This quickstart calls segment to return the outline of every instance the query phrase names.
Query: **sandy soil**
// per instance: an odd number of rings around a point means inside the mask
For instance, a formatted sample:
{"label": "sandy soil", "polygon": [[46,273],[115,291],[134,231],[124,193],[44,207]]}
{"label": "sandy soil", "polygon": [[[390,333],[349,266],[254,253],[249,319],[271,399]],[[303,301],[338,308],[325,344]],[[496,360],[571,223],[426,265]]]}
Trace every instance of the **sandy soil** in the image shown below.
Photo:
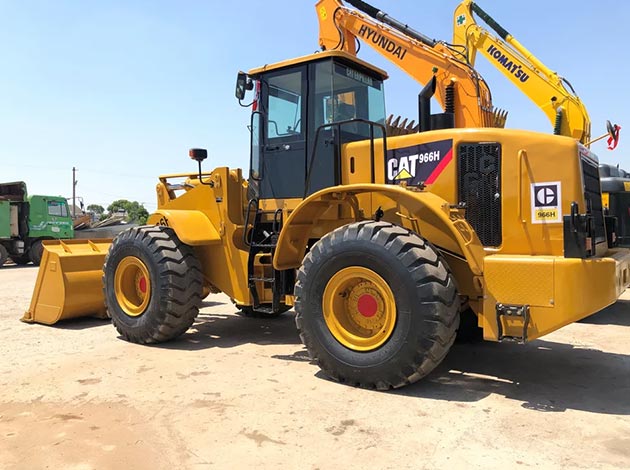
{"label": "sandy soil", "polygon": [[456,345],[442,366],[422,382],[395,392],[382,393],[355,389],[328,381],[308,359],[296,333],[292,313],[275,320],[242,319],[224,296],[209,296],[194,328],[176,342],[154,348],[124,343],[108,322],[88,319],[50,327],[17,321],[29,304],[36,273],[35,267],[5,267],[0,270],[0,445],[0,469],[103,469],[288,468],[313,469],[362,468],[465,469],[516,468],[630,468],[630,295],[605,311],[526,346],[503,344]]}

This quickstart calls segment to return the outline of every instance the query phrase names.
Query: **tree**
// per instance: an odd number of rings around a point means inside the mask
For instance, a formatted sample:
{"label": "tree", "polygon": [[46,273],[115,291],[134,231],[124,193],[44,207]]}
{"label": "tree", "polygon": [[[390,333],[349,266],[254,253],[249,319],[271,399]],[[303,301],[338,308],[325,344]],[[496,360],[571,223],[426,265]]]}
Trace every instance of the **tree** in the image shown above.
{"label": "tree", "polygon": [[87,206],[87,210],[96,214],[100,216],[101,215],[105,212],[105,210],[103,206],[96,204],[92,204]]}
{"label": "tree", "polygon": [[106,208],[110,216],[117,212],[125,212],[125,221],[140,224],[145,224],[149,214],[145,207],[141,204],[135,201],[130,201],[122,199],[113,202]]}

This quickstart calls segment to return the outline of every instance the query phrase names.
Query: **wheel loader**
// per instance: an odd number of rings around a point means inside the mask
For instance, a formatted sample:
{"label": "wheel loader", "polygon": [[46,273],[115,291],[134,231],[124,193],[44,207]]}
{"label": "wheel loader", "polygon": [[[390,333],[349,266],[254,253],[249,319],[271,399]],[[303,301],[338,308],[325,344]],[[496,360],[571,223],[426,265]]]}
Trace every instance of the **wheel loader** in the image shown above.
{"label": "wheel loader", "polygon": [[124,340],[145,344],[169,341],[183,334],[195,322],[204,294],[222,291],[247,313],[271,317],[293,307],[300,338],[319,367],[333,380],[374,389],[395,389],[423,378],[440,363],[453,343],[463,310],[474,312],[485,340],[528,342],[585,317],[615,302],[630,282],[630,251],[613,247],[602,208],[597,157],[573,138],[524,131],[489,128],[454,129],[430,115],[430,98],[436,82],[429,82],[419,96],[421,131],[389,138],[385,126],[384,83],[387,73],[343,51],[327,51],[238,73],[235,97],[251,107],[251,159],[248,173],[224,167],[202,172],[205,149],[192,149],[188,155],[199,164],[192,173],[160,175],[157,190],[158,209],[148,218],[148,225],[121,232],[114,240],[47,242],[31,305],[23,320],[49,324],[76,316],[108,315]]}

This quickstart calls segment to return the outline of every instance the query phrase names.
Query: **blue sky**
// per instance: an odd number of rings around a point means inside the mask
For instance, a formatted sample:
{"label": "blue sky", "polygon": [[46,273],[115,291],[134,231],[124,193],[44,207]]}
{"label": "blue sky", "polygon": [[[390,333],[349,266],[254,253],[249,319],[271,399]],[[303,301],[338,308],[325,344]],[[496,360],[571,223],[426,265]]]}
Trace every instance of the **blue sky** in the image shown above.
{"label": "blue sky", "polygon": [[[156,208],[154,188],[159,174],[195,170],[186,153],[189,147],[206,147],[210,155],[205,167],[225,166],[247,168],[249,156],[248,109],[240,108],[233,95],[236,71],[310,53],[318,49],[318,26],[313,1],[251,1],[230,2],[200,1],[17,1],[0,0],[0,181],[26,180],[30,192],[72,196],[72,166],[79,169],[77,193],[87,203],[107,204],[117,198],[141,201],[150,211]],[[479,0],[479,4],[547,65],[569,79],[589,110],[595,136],[603,133],[606,118],[623,125],[620,147],[614,152],[606,151],[604,143],[592,146],[602,162],[617,163],[630,171],[630,126],[629,95],[626,83],[630,71],[626,46],[630,3],[606,0],[596,2],[568,0],[515,2]],[[371,0],[374,5],[432,38],[451,40],[452,12],[459,1]],[[509,111],[508,127],[550,132],[546,117],[480,56],[476,65],[491,87],[495,105]],[[391,73],[386,88],[388,113],[415,117],[418,85],[369,48],[363,46],[360,56]]]}

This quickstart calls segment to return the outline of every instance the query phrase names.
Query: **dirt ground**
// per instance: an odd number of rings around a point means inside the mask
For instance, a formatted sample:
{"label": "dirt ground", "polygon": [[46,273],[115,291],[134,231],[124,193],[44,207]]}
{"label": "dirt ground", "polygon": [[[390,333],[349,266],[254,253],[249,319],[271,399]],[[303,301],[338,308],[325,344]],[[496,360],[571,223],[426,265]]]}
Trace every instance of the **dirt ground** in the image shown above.
{"label": "dirt ground", "polygon": [[367,468],[372,469],[609,468],[630,468],[630,295],[599,314],[525,346],[487,343],[455,346],[444,363],[426,380],[398,391],[384,393],[356,389],[328,381],[308,359],[296,333],[292,313],[271,321],[239,317],[225,296],[209,296],[195,326],[178,341],[155,347],[138,346],[122,341],[108,321],[85,319],[51,327],[18,322],[30,300],[37,268],[6,266],[0,270],[0,445],[0,469],[98,469],[293,468],[308,469]]}

